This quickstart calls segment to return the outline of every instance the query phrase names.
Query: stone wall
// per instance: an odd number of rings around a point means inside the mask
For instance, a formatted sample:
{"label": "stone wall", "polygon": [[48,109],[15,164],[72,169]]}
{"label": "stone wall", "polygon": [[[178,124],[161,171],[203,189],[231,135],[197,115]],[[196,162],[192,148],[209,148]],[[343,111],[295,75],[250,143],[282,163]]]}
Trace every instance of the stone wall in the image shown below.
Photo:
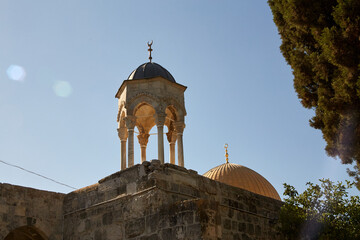
{"label": "stone wall", "polygon": [[63,210],[62,212],[63,201],[65,194],[51,192],[7,184],[0,183],[0,240],[4,239],[10,232],[18,228],[27,226],[30,229],[38,229],[50,240],[62,240],[62,218]]}
{"label": "stone wall", "polygon": [[276,230],[278,212],[282,203],[276,200],[265,197],[212,180],[199,175],[194,171],[170,164],[161,165],[155,160],[150,163],[145,162],[109,176],[101,180],[97,184],[78,190],[67,195],[64,200],[64,240],[81,239],[108,240],[115,239],[250,239],[282,239]]}

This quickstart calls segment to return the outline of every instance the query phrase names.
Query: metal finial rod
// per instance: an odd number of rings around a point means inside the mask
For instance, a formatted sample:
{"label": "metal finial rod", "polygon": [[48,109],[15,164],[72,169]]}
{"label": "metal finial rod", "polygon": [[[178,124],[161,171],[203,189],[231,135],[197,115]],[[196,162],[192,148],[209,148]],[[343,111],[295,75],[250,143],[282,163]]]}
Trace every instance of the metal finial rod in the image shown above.
{"label": "metal finial rod", "polygon": [[228,148],[228,144],[227,143],[224,145],[225,151],[226,162],[227,164],[229,160],[228,157],[229,156],[227,148]]}
{"label": "metal finial rod", "polygon": [[153,49],[151,47],[153,43],[152,39],[150,44],[149,41],[147,44],[149,48],[148,50],[149,52],[149,58],[150,62],[152,62],[152,58],[151,53]]}

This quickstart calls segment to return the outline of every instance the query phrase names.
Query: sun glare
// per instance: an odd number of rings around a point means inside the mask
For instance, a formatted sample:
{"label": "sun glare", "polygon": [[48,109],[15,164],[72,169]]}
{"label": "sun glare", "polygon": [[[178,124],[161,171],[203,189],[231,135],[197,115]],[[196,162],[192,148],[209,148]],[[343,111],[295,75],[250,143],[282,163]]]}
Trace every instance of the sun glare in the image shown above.
{"label": "sun glare", "polygon": [[69,82],[65,81],[58,81],[53,85],[53,89],[56,95],[60,97],[64,97],[65,98],[70,96],[73,90]]}
{"label": "sun glare", "polygon": [[9,79],[16,81],[24,81],[25,77],[26,77],[26,73],[24,68],[20,66],[16,65],[10,65],[7,70],[7,74]]}

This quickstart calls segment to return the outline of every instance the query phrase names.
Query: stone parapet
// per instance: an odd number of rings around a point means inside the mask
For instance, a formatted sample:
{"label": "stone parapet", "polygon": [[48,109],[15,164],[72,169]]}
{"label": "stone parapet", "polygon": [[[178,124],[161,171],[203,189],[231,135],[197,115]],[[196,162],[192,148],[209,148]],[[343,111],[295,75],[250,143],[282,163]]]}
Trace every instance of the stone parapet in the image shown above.
{"label": "stone parapet", "polygon": [[63,201],[65,194],[45,191],[19,186],[2,183],[0,183],[0,239],[4,239],[11,231],[18,228],[41,229],[46,238],[50,240],[62,240],[63,214]]}
{"label": "stone parapet", "polygon": [[161,164],[156,160],[136,165],[123,171],[118,172],[100,180],[97,184],[87,188],[77,190],[67,195],[64,200],[64,240],[90,237],[97,240],[106,239],[281,239],[276,230],[277,218],[282,202],[218,182],[199,175],[195,171],[171,164]]}

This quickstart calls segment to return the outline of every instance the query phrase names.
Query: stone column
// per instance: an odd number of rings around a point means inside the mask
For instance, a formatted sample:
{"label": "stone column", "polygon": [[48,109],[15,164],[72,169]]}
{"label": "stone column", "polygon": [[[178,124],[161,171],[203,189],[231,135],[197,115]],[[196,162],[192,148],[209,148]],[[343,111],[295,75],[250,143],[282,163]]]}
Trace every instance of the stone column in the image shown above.
{"label": "stone column", "polygon": [[158,132],[158,159],[162,165],[163,163],[164,165],[164,144],[163,129],[166,115],[164,114],[166,113],[155,114],[155,122],[157,126]]}
{"label": "stone column", "polygon": [[148,143],[148,139],[150,135],[147,133],[141,133],[137,136],[138,138],[138,139],[141,149],[141,162],[147,161],[146,160],[146,148]]}
{"label": "stone column", "polygon": [[178,165],[184,167],[184,161],[183,144],[183,131],[185,127],[185,124],[182,122],[176,122],[175,125],[176,130],[177,134],[177,138],[178,156]]}
{"label": "stone column", "polygon": [[128,133],[126,127],[121,127],[117,129],[118,131],[118,135],[120,139],[121,143],[121,170],[127,169],[126,168],[126,143],[128,135]]}
{"label": "stone column", "polygon": [[128,116],[126,117],[125,118],[126,125],[128,132],[128,167],[130,167],[134,165],[134,128],[136,124],[136,117],[134,116]]}
{"label": "stone column", "polygon": [[167,134],[167,138],[169,142],[170,152],[170,162],[171,164],[175,164],[175,143],[177,139],[177,135],[175,131],[174,130],[170,130]]}

